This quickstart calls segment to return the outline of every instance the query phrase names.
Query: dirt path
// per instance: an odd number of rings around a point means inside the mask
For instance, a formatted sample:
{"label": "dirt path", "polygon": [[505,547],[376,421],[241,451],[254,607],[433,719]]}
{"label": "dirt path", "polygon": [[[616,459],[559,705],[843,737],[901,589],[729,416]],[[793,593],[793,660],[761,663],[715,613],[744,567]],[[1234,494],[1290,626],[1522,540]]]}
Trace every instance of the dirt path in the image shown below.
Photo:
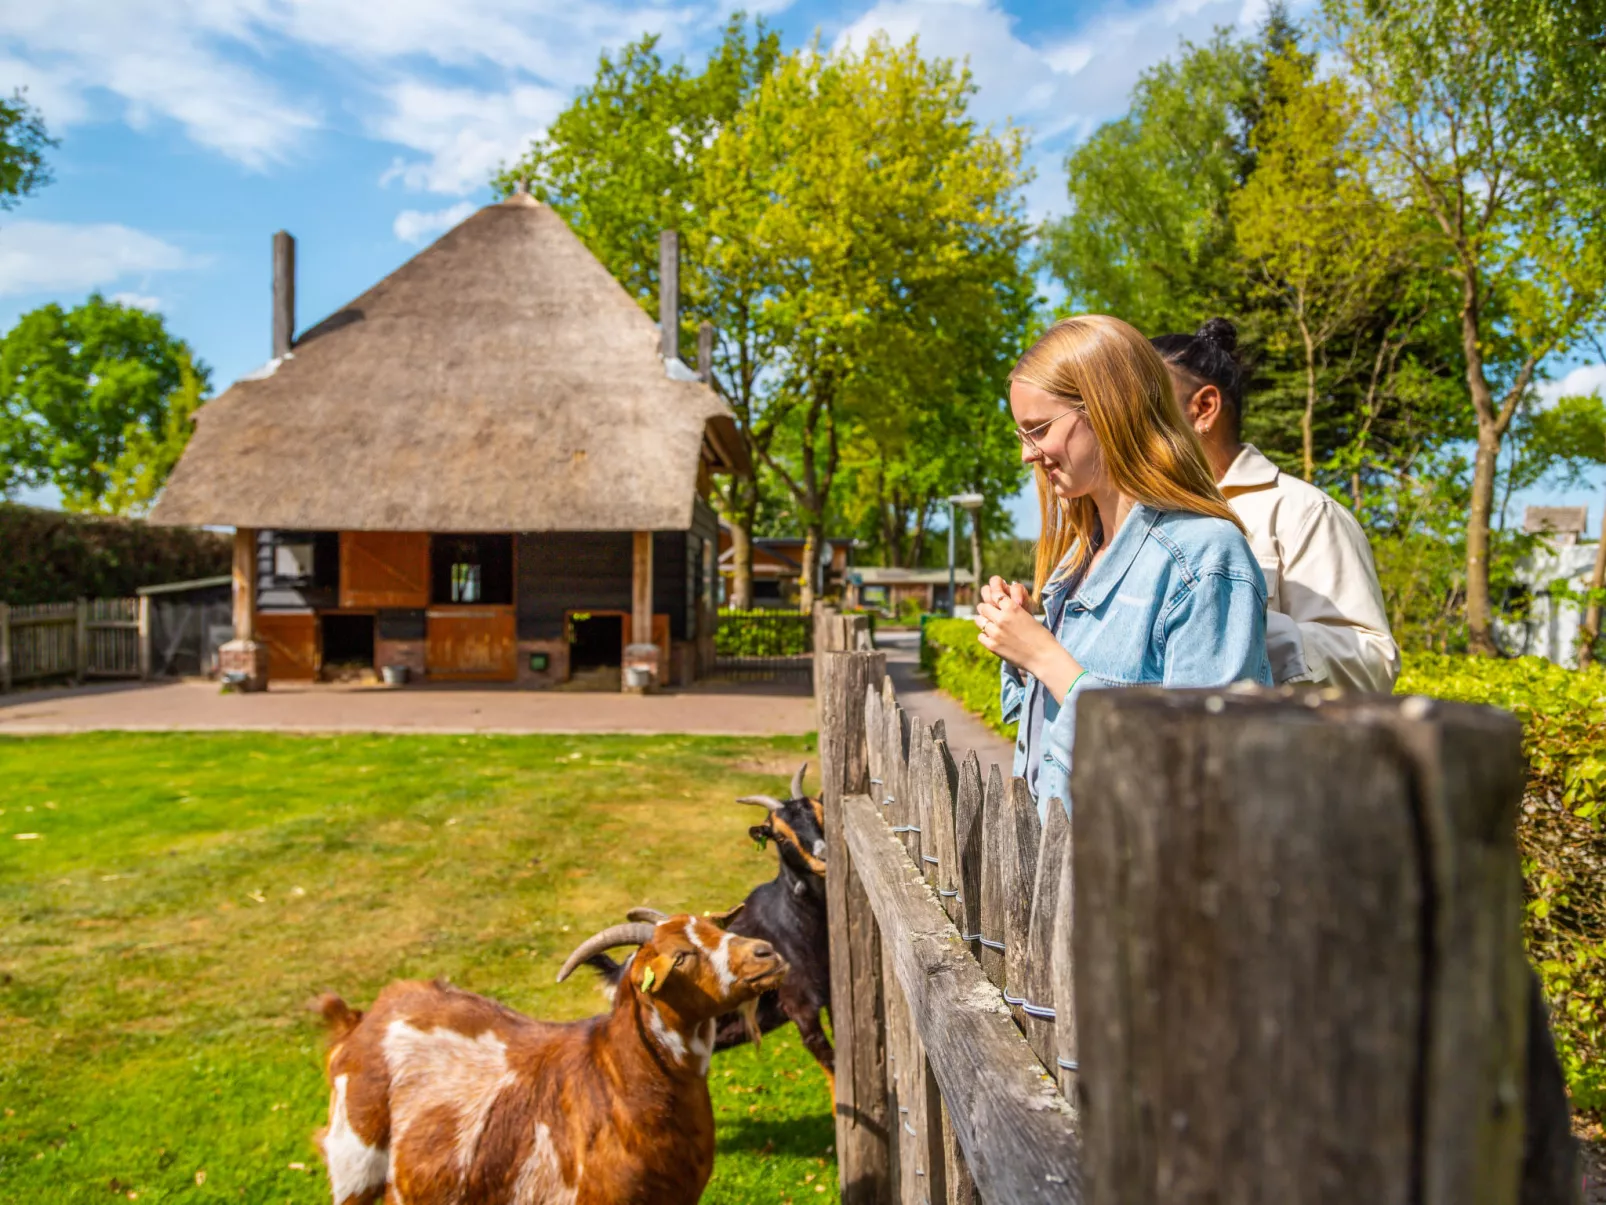
{"label": "dirt path", "polygon": [[399,688],[332,684],[284,684],[259,694],[222,694],[215,683],[198,680],[126,683],[53,691],[32,691],[0,696],[0,734],[33,735],[105,730],[138,731],[202,731],[215,730],[412,733],[610,733],[723,735],[785,735],[806,733],[816,728],[808,685],[712,685],[648,696],[601,693],[523,691],[511,688],[426,686]]}

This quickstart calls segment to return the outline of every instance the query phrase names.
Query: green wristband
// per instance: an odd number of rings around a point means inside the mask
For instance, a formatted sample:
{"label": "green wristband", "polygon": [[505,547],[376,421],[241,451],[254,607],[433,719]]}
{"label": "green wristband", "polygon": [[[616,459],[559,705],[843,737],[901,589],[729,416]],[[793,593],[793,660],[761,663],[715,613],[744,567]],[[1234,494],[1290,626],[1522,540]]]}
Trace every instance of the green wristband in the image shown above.
{"label": "green wristband", "polygon": [[1089,671],[1083,669],[1073,680],[1065,695],[1066,700],[1073,693],[1076,686],[1080,681],[1082,677],[1086,676]]}

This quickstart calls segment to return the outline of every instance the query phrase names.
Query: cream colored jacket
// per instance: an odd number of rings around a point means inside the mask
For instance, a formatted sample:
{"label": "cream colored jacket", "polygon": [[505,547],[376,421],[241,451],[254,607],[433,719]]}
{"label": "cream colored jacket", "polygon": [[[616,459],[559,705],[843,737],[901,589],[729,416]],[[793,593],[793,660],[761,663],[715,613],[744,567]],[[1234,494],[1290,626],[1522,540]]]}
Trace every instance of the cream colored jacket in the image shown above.
{"label": "cream colored jacket", "polygon": [[1399,653],[1390,631],[1368,539],[1354,516],[1340,503],[1313,485],[1284,473],[1254,447],[1246,444],[1218,485],[1248,530],[1250,544],[1265,576],[1268,593],[1267,646],[1275,682],[1318,682],[1361,691],[1390,692],[1400,669]]}

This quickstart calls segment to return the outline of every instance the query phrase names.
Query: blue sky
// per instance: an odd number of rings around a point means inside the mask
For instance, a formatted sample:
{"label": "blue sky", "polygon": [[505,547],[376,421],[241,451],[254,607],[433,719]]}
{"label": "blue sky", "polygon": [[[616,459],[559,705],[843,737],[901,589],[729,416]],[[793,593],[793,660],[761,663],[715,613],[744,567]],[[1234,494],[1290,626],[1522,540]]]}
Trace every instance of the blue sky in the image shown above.
{"label": "blue sky", "polygon": [[[183,0],[55,0],[0,5],[0,90],[24,85],[63,144],[52,156],[56,182],[0,220],[0,329],[47,300],[73,304],[93,289],[160,311],[212,368],[218,389],[259,365],[269,353],[269,239],[275,229],[286,228],[298,238],[298,325],[305,329],[379,279],[490,196],[486,181],[498,162],[514,157],[594,74],[599,53],[655,31],[667,57],[704,57],[732,7],[698,0]],[[1140,70],[1217,27],[1258,24],[1265,0],[1149,0],[1052,3],[988,0],[762,0],[751,5],[797,46],[816,34],[831,47],[884,30],[900,40],[917,35],[928,53],[968,59],[977,81],[976,111],[987,122],[1013,121],[1031,131],[1036,178],[1027,199],[1038,217],[1064,208],[1063,153],[1101,121],[1119,113]],[[1021,530],[1035,533],[1035,509],[1022,506]]]}

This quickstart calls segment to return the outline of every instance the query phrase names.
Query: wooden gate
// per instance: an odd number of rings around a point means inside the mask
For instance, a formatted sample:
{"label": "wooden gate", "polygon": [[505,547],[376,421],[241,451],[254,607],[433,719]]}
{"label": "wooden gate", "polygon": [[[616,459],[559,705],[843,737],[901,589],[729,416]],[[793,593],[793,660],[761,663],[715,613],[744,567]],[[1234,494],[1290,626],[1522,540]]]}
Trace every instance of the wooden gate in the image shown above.
{"label": "wooden gate", "polygon": [[[1415,699],[1344,698],[1263,691],[1099,691],[1081,700],[1075,756],[1075,823],[1051,800],[1045,826],[1023,784],[947,745],[943,730],[903,710],[874,651],[823,651],[816,675],[827,844],[838,1153],[843,1202],[1093,1202],[1097,1205],[1216,1201],[1245,1205],[1557,1201],[1519,1186],[1547,1170],[1524,1162],[1524,1117],[1566,1130],[1566,1102],[1524,1101],[1530,1050],[1545,1044],[1521,945],[1522,895],[1512,830],[1524,779],[1518,724],[1504,712]],[[816,648],[862,648],[854,623],[826,614]]]}
{"label": "wooden gate", "polygon": [[140,598],[117,598],[12,607],[0,602],[0,690],[8,690],[16,682],[68,676],[81,680],[92,678],[140,678],[148,675],[148,604]]}

